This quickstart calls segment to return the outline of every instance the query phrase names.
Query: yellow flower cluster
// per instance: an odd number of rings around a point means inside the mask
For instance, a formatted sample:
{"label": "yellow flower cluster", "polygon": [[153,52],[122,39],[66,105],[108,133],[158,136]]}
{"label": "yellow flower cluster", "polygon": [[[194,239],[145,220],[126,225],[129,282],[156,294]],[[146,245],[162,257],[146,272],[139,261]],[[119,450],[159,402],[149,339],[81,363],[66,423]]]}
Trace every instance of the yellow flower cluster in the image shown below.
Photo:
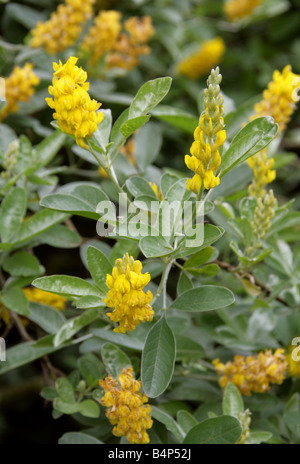
{"label": "yellow flower cluster", "polygon": [[115,50],[107,55],[106,62],[108,68],[118,67],[125,70],[130,71],[136,67],[139,62],[139,57],[144,54],[149,54],[151,50],[146,44],[155,32],[152,24],[152,20],[150,16],[146,16],[141,18],[136,17],[132,17],[125,21],[124,26],[127,34],[123,33],[119,35],[118,39],[115,45]]}
{"label": "yellow flower cluster", "polygon": [[80,47],[89,57],[89,61],[92,66],[95,66],[104,54],[111,51],[115,47],[121,28],[121,13],[117,11],[112,10],[108,11],[101,11],[96,17],[92,26],[85,37]]}
{"label": "yellow flower cluster", "polygon": [[53,12],[49,20],[44,23],[38,22],[37,26],[31,31],[33,36],[29,45],[34,48],[43,47],[48,53],[53,54],[60,52],[71,46],[75,43],[82,31],[83,25],[92,15],[93,11],[92,5],[93,7],[94,0],[87,0],[83,1],[79,0],[66,0],[66,4],[60,4],[55,12]]}
{"label": "yellow flower cluster", "polygon": [[24,67],[15,66],[13,70],[9,77],[5,78],[5,94],[6,104],[0,112],[0,122],[10,114],[15,113],[18,109],[18,104],[21,102],[28,102],[33,94],[34,92],[34,87],[39,84],[40,80],[35,74],[32,69],[33,65],[29,63],[25,63]]}
{"label": "yellow flower cluster", "polygon": [[120,323],[113,331],[123,333],[133,330],[141,322],[152,321],[154,312],[149,304],[153,297],[152,293],[148,290],[146,294],[142,289],[150,282],[150,273],[141,274],[142,266],[140,261],[131,257],[127,254],[121,259],[117,259],[111,275],[107,273],[106,283],[109,289],[104,301],[109,308],[114,308],[113,312],[107,313],[107,316],[114,322]]}
{"label": "yellow flower cluster", "polygon": [[195,80],[199,78],[206,73],[211,70],[214,66],[218,65],[225,51],[225,44],[222,38],[218,37],[213,39],[205,42],[201,45],[197,51],[184,59],[178,64],[177,69],[179,73],[188,77]]}
{"label": "yellow flower cluster", "polygon": [[263,100],[255,105],[255,115],[251,116],[251,120],[264,116],[271,116],[279,126],[279,131],[284,131],[296,107],[296,92],[300,85],[300,76],[293,73],[290,65],[287,65],[282,72],[275,70],[273,74],[273,79],[269,84],[267,88],[263,93]]}
{"label": "yellow flower cluster", "polygon": [[224,11],[228,19],[233,22],[238,21],[251,15],[257,7],[266,0],[227,0],[224,5]]}
{"label": "yellow flower cluster", "polygon": [[280,385],[284,380],[284,376],[288,368],[283,349],[277,349],[273,355],[271,349],[264,352],[260,352],[257,356],[246,356],[236,355],[233,362],[230,361],[225,364],[221,363],[219,359],[214,359],[213,364],[220,378],[219,383],[222,388],[225,388],[229,381],[238,388],[242,395],[248,396],[252,393],[264,393],[270,389],[270,384],[273,383]]}
{"label": "yellow flower cluster", "polygon": [[190,150],[191,156],[185,155],[185,163],[187,167],[195,172],[194,178],[187,180],[187,189],[192,191],[197,194],[201,188],[210,189],[216,187],[220,182],[220,178],[215,175],[215,171],[220,167],[221,161],[219,150],[224,143],[226,138],[226,132],[224,129],[224,120],[223,118],[225,110],[223,105],[224,99],[220,92],[220,85],[222,78],[218,67],[216,70],[212,70],[208,80],[208,88],[204,91],[205,95],[205,111],[200,118],[199,124],[194,133],[194,141]]}
{"label": "yellow flower cluster", "polygon": [[60,311],[64,310],[66,306],[67,299],[64,297],[36,288],[27,287],[23,289],[24,294],[29,301],[51,306],[55,308]]}
{"label": "yellow flower cluster", "polygon": [[134,379],[132,366],[123,370],[116,381],[110,374],[105,380],[100,380],[99,384],[104,389],[105,393],[100,402],[103,406],[108,408],[106,415],[111,423],[114,427],[112,432],[116,436],[125,436],[130,443],[141,444],[146,444],[150,441],[146,430],[152,427],[153,422],[151,418],[151,408],[149,404],[145,405],[148,400],[147,396],[140,393],[141,383]]}
{"label": "yellow flower cluster", "polygon": [[151,182],[149,182],[149,184],[153,190],[155,194],[155,195],[159,201],[162,201],[163,200],[163,196],[161,191],[157,185]]}
{"label": "yellow flower cluster", "polygon": [[[263,100],[255,105],[255,113],[249,120],[253,120],[259,117],[267,116],[271,116],[279,126],[279,132],[285,130],[287,124],[296,107],[295,103],[296,92],[299,87],[300,81],[300,77],[292,72],[291,66],[287,65],[283,70],[281,74],[277,69],[273,74],[273,80],[269,83],[268,87],[263,93]],[[248,159],[248,164],[253,171],[254,177],[252,184],[249,187],[249,194],[255,196],[263,196],[265,192],[265,186],[276,178],[276,171],[272,169],[274,165],[274,158],[267,159],[267,148]]]}
{"label": "yellow flower cluster", "polygon": [[48,105],[55,110],[53,116],[57,121],[59,128],[67,134],[75,136],[77,144],[84,148],[88,147],[83,139],[91,137],[96,130],[99,124],[103,119],[103,114],[95,111],[100,108],[101,104],[91,99],[88,93],[89,85],[86,81],[87,77],[87,73],[76,65],[78,58],[71,56],[63,66],[60,60],[59,64],[53,62],[54,73],[53,75],[52,86],[49,86],[49,92],[54,98],[46,98]]}

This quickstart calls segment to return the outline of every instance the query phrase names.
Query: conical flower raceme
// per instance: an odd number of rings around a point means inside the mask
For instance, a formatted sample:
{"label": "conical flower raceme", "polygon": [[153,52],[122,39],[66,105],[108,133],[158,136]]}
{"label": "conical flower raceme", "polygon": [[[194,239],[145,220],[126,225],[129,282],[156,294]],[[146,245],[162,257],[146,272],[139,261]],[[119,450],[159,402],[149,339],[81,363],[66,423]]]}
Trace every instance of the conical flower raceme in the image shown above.
{"label": "conical flower raceme", "polygon": [[62,51],[71,46],[75,43],[82,31],[84,23],[92,16],[93,10],[93,4],[95,0],[87,0],[83,1],[79,0],[66,0],[66,4],[60,4],[55,12],[53,12],[49,20],[43,23],[39,21],[37,25],[31,32],[33,37],[30,42],[30,46],[34,48],[42,47],[50,54],[55,54]]}
{"label": "conical flower raceme", "polygon": [[259,5],[260,5],[266,0],[229,0],[224,2],[224,11],[228,19],[233,22],[238,21],[247,17],[251,15]]}
{"label": "conical flower raceme", "polygon": [[66,307],[67,299],[64,297],[36,288],[27,287],[23,289],[24,294],[29,301],[39,303],[50,306],[60,311],[64,310]]}
{"label": "conical flower raceme", "polygon": [[6,104],[0,112],[0,122],[4,119],[10,114],[17,112],[19,107],[19,102],[28,102],[35,91],[35,87],[39,84],[40,80],[35,74],[33,70],[33,65],[29,63],[25,63],[24,67],[15,66],[13,70],[9,77],[5,78],[5,96]]}
{"label": "conical flower raceme", "polygon": [[114,49],[121,29],[121,13],[117,11],[112,10],[108,11],[101,11],[96,17],[93,25],[89,30],[82,43],[80,46],[81,50],[89,56],[89,61],[92,66],[96,66],[102,56],[106,53]]}
{"label": "conical flower raceme", "polygon": [[194,80],[198,79],[213,68],[215,66],[219,64],[225,51],[225,44],[222,38],[218,37],[211,40],[202,43],[196,52],[185,58],[177,64],[177,69],[179,74],[186,76]]}
{"label": "conical flower raceme", "polygon": [[[263,100],[255,105],[255,113],[249,120],[253,120],[259,117],[267,116],[271,116],[279,126],[279,133],[285,129],[292,115],[296,108],[296,92],[300,84],[300,76],[293,73],[289,64],[283,70],[281,74],[277,69],[273,74],[273,80],[269,83],[268,87],[263,93]],[[252,170],[254,177],[252,182],[249,187],[249,194],[257,197],[265,195],[265,187],[276,178],[276,172],[273,168],[274,164],[274,159],[267,156],[267,148],[248,159],[248,164]]]}
{"label": "conical flower raceme", "polygon": [[91,99],[88,93],[89,85],[86,81],[87,77],[87,73],[76,65],[78,58],[74,57],[70,57],[64,65],[59,60],[59,64],[53,62],[54,73],[53,75],[52,86],[49,86],[49,92],[54,98],[46,98],[48,105],[55,110],[53,116],[61,130],[67,134],[75,136],[77,144],[84,148],[88,148],[85,139],[91,137],[96,130],[99,124],[103,119],[103,114],[96,111],[100,108],[101,103]]}
{"label": "conical flower raceme", "polygon": [[147,43],[154,33],[155,31],[152,24],[152,20],[150,16],[145,16],[141,18],[132,17],[125,21],[124,26],[127,33],[121,33],[115,45],[115,49],[111,52],[110,52],[106,58],[106,63],[108,68],[113,68],[117,67],[125,70],[130,71],[138,65],[140,56],[149,54],[151,50]]}
{"label": "conical flower raceme", "polygon": [[219,376],[219,385],[224,389],[229,382],[233,383],[239,390],[242,395],[248,396],[252,393],[263,393],[269,390],[272,383],[279,385],[283,383],[288,367],[283,349],[277,349],[273,355],[271,349],[264,352],[260,352],[257,356],[246,356],[236,355],[233,362],[230,361],[225,364],[221,363],[219,359],[214,359],[213,364]]}
{"label": "conical flower raceme", "polygon": [[191,156],[185,155],[185,163],[188,168],[195,172],[194,178],[187,180],[187,189],[192,191],[197,194],[201,188],[210,189],[216,187],[220,182],[220,178],[215,173],[219,168],[221,164],[221,158],[219,150],[226,140],[226,132],[224,129],[224,114],[225,110],[223,105],[224,99],[220,92],[220,83],[223,77],[219,73],[219,67],[212,71],[208,80],[208,88],[204,91],[205,95],[205,111],[200,118],[199,124],[194,133],[194,141],[190,150]]}
{"label": "conical flower raceme", "polygon": [[104,390],[104,396],[100,399],[100,403],[108,409],[106,415],[112,425],[114,425],[112,432],[115,436],[124,436],[128,439],[129,443],[140,444],[147,444],[150,440],[146,430],[152,427],[153,422],[151,418],[151,409],[149,404],[145,405],[148,401],[147,396],[139,391],[142,383],[134,379],[133,372],[131,365],[128,369],[123,369],[117,380],[110,375],[104,380],[100,380],[99,384]]}
{"label": "conical flower raceme", "polygon": [[146,294],[142,289],[150,282],[150,273],[142,274],[142,263],[127,254],[121,259],[117,259],[111,275],[107,274],[106,284],[110,290],[108,292],[104,301],[109,308],[114,308],[113,312],[106,313],[113,322],[120,324],[113,330],[116,332],[124,333],[136,329],[134,328],[142,322],[152,321],[154,312],[149,303],[152,301],[153,296],[149,289]]}

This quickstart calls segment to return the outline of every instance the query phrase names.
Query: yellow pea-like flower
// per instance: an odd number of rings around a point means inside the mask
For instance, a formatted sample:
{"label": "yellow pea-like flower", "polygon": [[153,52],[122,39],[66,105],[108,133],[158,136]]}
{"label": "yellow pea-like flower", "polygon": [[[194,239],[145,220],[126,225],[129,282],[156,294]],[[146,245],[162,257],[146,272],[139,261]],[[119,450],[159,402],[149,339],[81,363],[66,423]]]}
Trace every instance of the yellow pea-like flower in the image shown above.
{"label": "yellow pea-like flower", "polygon": [[106,415],[110,422],[114,426],[112,432],[115,436],[124,436],[128,439],[129,443],[142,444],[150,443],[149,437],[147,431],[153,424],[151,417],[151,408],[149,404],[146,405],[148,399],[146,395],[140,392],[142,383],[134,379],[133,372],[131,365],[128,369],[123,369],[121,374],[114,380],[110,374],[105,380],[100,380],[99,384],[104,390],[104,396],[100,399],[100,403],[108,409]]}
{"label": "yellow pea-like flower", "polygon": [[238,21],[251,15],[259,5],[263,3],[266,0],[229,0],[224,3],[224,11],[228,19],[233,22]]}
{"label": "yellow pea-like flower", "polygon": [[12,72],[9,77],[5,78],[5,96],[6,104],[0,112],[0,122],[4,119],[10,114],[14,113],[18,110],[20,102],[28,102],[35,91],[35,87],[39,84],[40,80],[33,71],[33,65],[29,63],[25,63],[24,67],[15,66]]}
{"label": "yellow pea-like flower", "polygon": [[279,385],[283,383],[288,368],[288,364],[283,349],[277,349],[273,355],[271,349],[264,352],[260,352],[257,356],[247,356],[235,355],[233,362],[229,361],[225,364],[221,363],[219,359],[215,359],[213,362],[215,369],[219,376],[219,385],[224,389],[229,382],[234,384],[238,388],[242,395],[249,396],[253,393],[263,393],[269,390],[272,383]]}
{"label": "yellow pea-like flower", "polygon": [[93,10],[93,4],[95,0],[87,0],[83,1],[79,0],[66,0],[66,3],[58,5],[57,10],[53,12],[49,20],[43,23],[39,21],[37,25],[31,32],[33,35],[29,45],[34,48],[42,47],[50,54],[55,54],[62,51],[71,46],[75,43],[82,31],[84,23],[92,16]]}
{"label": "yellow pea-like flower", "polygon": [[53,116],[61,130],[70,135],[74,135],[76,140],[77,144],[84,148],[88,148],[85,139],[91,137],[96,130],[99,124],[103,119],[103,114],[96,111],[100,108],[101,103],[91,99],[88,93],[89,85],[86,81],[87,77],[87,73],[76,65],[78,58],[71,56],[65,64],[59,63],[53,63],[54,73],[53,75],[52,86],[49,86],[49,93],[54,98],[46,98],[48,105],[55,110]]}
{"label": "yellow pea-like flower", "polygon": [[153,296],[149,289],[146,294],[142,289],[150,282],[150,273],[141,274],[142,266],[141,262],[131,257],[127,254],[121,259],[117,259],[111,275],[107,275],[106,283],[109,289],[104,301],[109,308],[114,308],[113,312],[106,313],[113,322],[120,324],[113,331],[123,333],[133,330],[142,322],[152,321],[154,315],[154,311],[150,305]]}

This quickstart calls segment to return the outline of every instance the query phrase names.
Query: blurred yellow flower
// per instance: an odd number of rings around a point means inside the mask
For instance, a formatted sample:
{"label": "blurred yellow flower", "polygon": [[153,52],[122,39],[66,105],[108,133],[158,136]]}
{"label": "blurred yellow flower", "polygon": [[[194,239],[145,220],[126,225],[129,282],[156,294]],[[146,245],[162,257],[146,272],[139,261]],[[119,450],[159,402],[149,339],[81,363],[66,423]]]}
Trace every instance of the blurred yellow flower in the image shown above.
{"label": "blurred yellow flower", "polygon": [[128,439],[129,443],[140,444],[145,444],[150,442],[149,437],[146,430],[152,427],[153,423],[151,416],[151,408],[149,404],[145,405],[148,401],[147,395],[140,393],[141,386],[141,382],[134,379],[133,372],[131,365],[128,369],[123,369],[117,380],[110,375],[104,380],[100,380],[99,384],[104,390],[104,395],[100,400],[101,405],[109,409],[105,414],[113,426],[114,425],[112,432],[116,437],[124,436]]}
{"label": "blurred yellow flower", "polygon": [[118,67],[125,70],[130,71],[138,65],[140,56],[144,54],[149,54],[151,50],[148,45],[146,45],[149,40],[155,32],[154,28],[152,24],[152,20],[150,16],[146,16],[141,18],[136,17],[132,17],[125,21],[124,26],[128,34],[123,33],[119,35],[118,39],[112,52],[107,55],[106,62],[108,68]]}
{"label": "blurred yellow flower", "polygon": [[121,17],[121,13],[117,11],[112,10],[108,11],[101,11],[96,17],[93,25],[89,30],[82,43],[80,47],[89,57],[89,61],[91,65],[95,66],[103,55],[114,48],[122,27],[120,21]]}
{"label": "blurred yellow flower", "polygon": [[211,70],[214,66],[218,65],[225,51],[225,44],[222,38],[217,37],[213,39],[205,42],[200,46],[196,52],[185,58],[178,64],[177,69],[179,73],[188,77],[195,80],[199,78]]}
{"label": "blurred yellow flower", "polygon": [[[267,88],[263,93],[263,100],[255,105],[255,114],[249,119],[252,121],[259,117],[267,116],[271,116],[279,126],[279,133],[285,129],[296,107],[295,92],[299,88],[300,80],[300,76],[293,73],[290,65],[286,65],[281,74],[277,69],[273,74],[273,79],[269,84]],[[248,164],[253,171],[254,177],[252,184],[249,187],[249,194],[255,196],[263,196],[265,192],[265,188],[267,184],[272,182],[276,177],[276,171],[272,169],[274,165],[274,158],[267,158],[267,148],[248,159]]]}
{"label": "blurred yellow flower", "polygon": [[251,15],[258,6],[262,4],[266,0],[227,0],[224,5],[224,11],[228,19],[233,22],[238,21]]}
{"label": "blurred yellow flower", "polygon": [[27,287],[23,289],[24,294],[29,301],[39,303],[46,305],[51,306],[60,311],[64,310],[66,306],[67,299],[64,297],[36,288]]}
{"label": "blurred yellow flower", "polygon": [[163,196],[161,191],[155,183],[149,182],[149,184],[153,190],[158,200],[161,201],[163,200]]}
{"label": "blurred yellow flower", "polygon": [[39,84],[40,80],[35,74],[32,69],[33,65],[29,63],[25,63],[24,67],[15,66],[12,72],[9,77],[5,78],[5,94],[6,104],[0,112],[0,122],[10,114],[14,113],[18,110],[20,102],[28,102],[35,91],[34,87]]}
{"label": "blurred yellow flower", "polygon": [[32,35],[30,46],[34,48],[42,47],[50,54],[54,54],[64,50],[75,43],[82,31],[84,23],[92,16],[93,10],[92,6],[95,0],[87,0],[83,1],[79,0],[66,0],[66,4],[62,4],[58,5],[57,10],[53,12],[49,20],[43,23],[42,22],[38,22],[36,27],[31,31]]}
{"label": "blurred yellow flower", "polygon": [[103,114],[100,112],[95,112],[100,108],[101,103],[91,99],[88,93],[89,85],[86,81],[87,77],[87,73],[76,65],[78,58],[74,57],[70,57],[64,66],[59,60],[59,64],[53,62],[54,73],[53,75],[52,86],[49,86],[49,92],[54,98],[46,98],[48,105],[55,110],[53,116],[61,130],[67,134],[75,136],[77,144],[84,148],[89,148],[83,139],[91,137],[96,130],[99,124],[103,119]]}
{"label": "blurred yellow flower", "polygon": [[142,265],[140,261],[136,260],[127,254],[121,259],[117,259],[111,275],[107,273],[106,283],[109,289],[104,301],[109,308],[114,308],[114,311],[106,314],[114,322],[120,323],[113,331],[123,333],[133,330],[142,322],[151,321],[153,318],[154,312],[150,305],[153,296],[149,289],[146,294],[142,289],[150,282],[150,273],[142,274]]}
{"label": "blurred yellow flower", "polygon": [[213,364],[217,372],[220,377],[219,382],[220,386],[224,389],[229,382],[233,383],[239,390],[242,395],[248,396],[252,393],[264,393],[270,389],[270,384],[273,383],[280,385],[284,380],[288,366],[283,349],[277,349],[273,355],[271,349],[264,352],[260,352],[257,356],[246,356],[236,355],[233,362],[229,361],[225,364],[221,363],[219,359],[214,359]]}

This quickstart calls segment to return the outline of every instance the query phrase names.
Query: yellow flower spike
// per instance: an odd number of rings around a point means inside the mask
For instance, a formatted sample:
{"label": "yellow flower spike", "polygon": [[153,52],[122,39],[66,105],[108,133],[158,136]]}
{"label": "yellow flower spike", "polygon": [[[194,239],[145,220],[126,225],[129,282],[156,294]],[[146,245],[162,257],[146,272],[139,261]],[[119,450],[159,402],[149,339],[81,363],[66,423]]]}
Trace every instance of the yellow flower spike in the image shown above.
{"label": "yellow flower spike", "polygon": [[37,25],[31,32],[32,38],[29,45],[34,48],[42,47],[50,54],[55,54],[71,46],[75,43],[82,31],[84,23],[92,16],[94,0],[86,0],[83,2],[79,0],[66,0],[66,3],[58,5],[57,10],[53,12],[49,20],[43,23],[39,21]]}
{"label": "yellow flower spike", "polygon": [[220,182],[220,178],[215,174],[221,164],[221,159],[219,149],[224,143],[226,139],[226,132],[224,129],[224,114],[225,110],[223,105],[224,99],[220,92],[220,85],[222,78],[218,67],[216,70],[212,70],[208,80],[208,88],[204,91],[205,95],[205,111],[200,117],[198,126],[194,132],[194,141],[190,149],[191,156],[185,155],[185,165],[194,172],[195,176],[187,181],[187,189],[192,191],[197,194],[204,188],[208,190],[217,186]]}
{"label": "yellow flower spike", "polygon": [[279,385],[282,384],[287,373],[288,365],[283,349],[277,349],[273,355],[271,349],[264,352],[260,352],[257,356],[247,356],[249,357],[235,355],[233,362],[229,361],[225,364],[221,363],[219,359],[212,361],[215,369],[219,376],[219,385],[224,389],[229,382],[233,383],[239,390],[242,395],[249,396],[253,393],[264,393],[270,389],[270,384],[274,383]]}
{"label": "yellow flower spike", "polygon": [[87,73],[76,65],[78,58],[71,56],[64,65],[61,62],[53,64],[54,71],[52,86],[49,86],[49,92],[54,98],[46,98],[46,101],[50,107],[55,110],[53,116],[61,130],[70,135],[74,135],[76,140],[77,144],[84,148],[89,148],[83,139],[91,137],[96,130],[99,124],[103,119],[103,114],[96,111],[100,108],[101,103],[91,99],[87,91],[90,85],[85,81],[87,77]]}
{"label": "yellow flower spike", "polygon": [[112,275],[108,274],[106,281],[109,290],[104,301],[109,308],[114,308],[113,312],[106,313],[113,322],[120,324],[113,330],[116,332],[125,333],[135,329],[141,322],[152,321],[154,312],[149,303],[152,301],[153,296],[149,289],[146,294],[142,289],[150,282],[150,273],[141,274],[142,266],[141,261],[136,261],[127,254],[121,259],[117,259],[114,267],[112,271]]}
{"label": "yellow flower spike", "polygon": [[81,50],[89,55],[89,61],[92,66],[96,65],[104,54],[114,49],[121,29],[121,13],[113,10],[102,11],[95,17],[93,26],[89,30],[82,43],[80,46]]}
{"label": "yellow flower spike", "polygon": [[[279,133],[285,129],[292,115],[296,108],[295,99],[295,93],[299,85],[300,76],[293,73],[290,65],[286,65],[281,74],[277,69],[273,74],[273,80],[269,83],[268,87],[263,93],[263,100],[255,105],[255,114],[249,119],[252,121],[259,117],[267,116],[271,116],[279,126]],[[253,172],[254,178],[249,187],[249,192],[251,196],[262,197],[265,193],[265,187],[270,183],[274,181],[276,177],[276,171],[272,170],[274,163],[274,158],[267,159],[267,149],[265,149],[248,159],[248,164]]]}
{"label": "yellow flower spike", "polygon": [[114,425],[112,432],[115,436],[125,436],[130,443],[141,444],[149,443],[149,437],[146,430],[152,427],[153,423],[151,416],[151,408],[149,404],[145,405],[148,400],[145,394],[142,395],[140,391],[141,386],[141,382],[134,379],[133,372],[131,365],[128,369],[123,369],[117,380],[110,375],[104,380],[100,380],[99,384],[104,390],[105,394],[100,400],[101,405],[108,408],[106,415],[112,425]]}
{"label": "yellow flower spike", "polygon": [[210,70],[215,66],[218,65],[225,51],[225,44],[222,38],[217,37],[213,39],[205,42],[200,46],[196,52],[185,58],[178,64],[177,69],[180,75],[184,75],[194,80],[198,79]]}
{"label": "yellow flower spike", "polygon": [[67,300],[66,298],[46,291],[35,288],[28,287],[23,289],[24,294],[29,301],[39,303],[46,305],[51,306],[60,311],[64,310],[66,306]]}
{"label": "yellow flower spike", "polygon": [[238,21],[251,15],[258,6],[262,4],[266,0],[227,0],[224,5],[224,11],[229,21],[233,22]]}
{"label": "yellow flower spike", "polygon": [[24,67],[15,66],[12,72],[9,77],[5,78],[5,95],[6,103],[4,107],[0,112],[0,122],[4,119],[10,114],[14,113],[18,110],[20,102],[28,102],[34,93],[35,87],[39,84],[40,80],[35,74],[32,69],[33,65],[29,63],[25,63]]}

